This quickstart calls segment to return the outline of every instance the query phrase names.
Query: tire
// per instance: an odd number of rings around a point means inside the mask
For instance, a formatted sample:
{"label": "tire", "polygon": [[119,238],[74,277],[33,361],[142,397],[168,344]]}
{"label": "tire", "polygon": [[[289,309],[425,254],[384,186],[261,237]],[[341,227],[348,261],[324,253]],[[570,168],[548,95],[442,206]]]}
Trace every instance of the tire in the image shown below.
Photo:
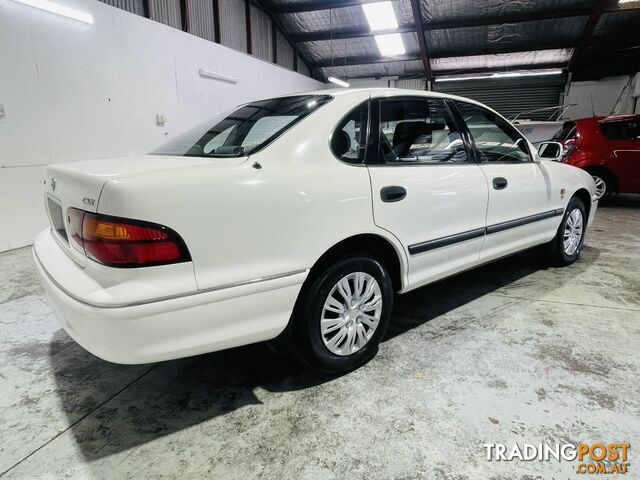
{"label": "tire", "polygon": [[[339,261],[317,275],[304,291],[296,306],[293,319],[292,348],[297,357],[313,369],[328,374],[339,374],[348,372],[362,366],[375,356],[380,342],[386,333],[393,307],[393,287],[391,278],[382,264],[370,256],[360,254]],[[355,304],[346,301],[345,295],[350,299],[355,300]]]}
{"label": "tire", "polygon": [[596,191],[597,199],[600,200],[605,198],[611,194],[613,190],[613,180],[610,175],[604,172],[597,171],[593,172],[588,172],[592,177],[596,185]]}
{"label": "tire", "polygon": [[556,266],[566,266],[572,264],[578,259],[583,246],[587,223],[587,218],[586,211],[583,201],[574,196],[570,201],[566,209],[561,223],[558,229],[555,237],[549,245],[550,249],[551,263]]}

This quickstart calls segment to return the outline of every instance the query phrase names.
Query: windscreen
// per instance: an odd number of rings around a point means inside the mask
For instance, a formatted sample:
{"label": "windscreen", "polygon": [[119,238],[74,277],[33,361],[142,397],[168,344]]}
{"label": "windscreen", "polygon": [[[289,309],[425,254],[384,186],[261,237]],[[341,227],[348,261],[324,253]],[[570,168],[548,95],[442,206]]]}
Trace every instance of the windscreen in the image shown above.
{"label": "windscreen", "polygon": [[264,147],[300,120],[332,99],[327,95],[300,95],[263,100],[249,103],[240,107],[213,120],[204,123],[178,136],[151,153],[158,155],[201,157],[236,157],[248,155]]}

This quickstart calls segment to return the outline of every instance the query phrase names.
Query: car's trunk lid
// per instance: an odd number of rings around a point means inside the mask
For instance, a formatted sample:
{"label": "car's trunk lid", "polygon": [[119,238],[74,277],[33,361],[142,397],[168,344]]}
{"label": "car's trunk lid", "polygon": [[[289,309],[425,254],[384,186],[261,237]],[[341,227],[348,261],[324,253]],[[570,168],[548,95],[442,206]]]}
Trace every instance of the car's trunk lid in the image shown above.
{"label": "car's trunk lid", "polygon": [[150,174],[163,170],[203,165],[208,165],[221,167],[236,165],[244,161],[247,157],[215,158],[158,156],[154,154],[135,157],[126,157],[84,161],[49,166],[46,171],[45,190],[45,204],[48,216],[58,242],[80,265],[85,263],[84,256],[75,249],[70,247],[67,234],[69,221],[68,208],[75,208],[91,212],[98,212],[99,201],[102,190],[107,181],[130,176]]}

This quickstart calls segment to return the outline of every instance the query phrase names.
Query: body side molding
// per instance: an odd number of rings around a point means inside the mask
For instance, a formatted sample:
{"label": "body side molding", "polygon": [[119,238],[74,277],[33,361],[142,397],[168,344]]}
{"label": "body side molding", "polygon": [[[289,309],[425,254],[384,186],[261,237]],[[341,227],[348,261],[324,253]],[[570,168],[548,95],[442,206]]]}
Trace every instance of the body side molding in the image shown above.
{"label": "body side molding", "polygon": [[438,248],[473,239],[510,229],[562,215],[565,209],[554,209],[536,214],[484,227],[467,231],[461,233],[439,238],[411,245],[408,248],[410,255],[414,255]]}

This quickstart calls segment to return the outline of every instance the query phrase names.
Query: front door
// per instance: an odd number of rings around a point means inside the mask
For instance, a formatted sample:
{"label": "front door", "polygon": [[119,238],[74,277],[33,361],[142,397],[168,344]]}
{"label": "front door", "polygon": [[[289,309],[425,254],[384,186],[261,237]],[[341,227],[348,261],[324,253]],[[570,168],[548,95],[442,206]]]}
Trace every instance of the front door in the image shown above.
{"label": "front door", "polygon": [[486,176],[489,190],[489,201],[486,221],[487,227],[487,234],[481,254],[482,262],[506,255],[549,240],[554,236],[563,214],[559,194],[554,197],[551,190],[551,183],[544,164],[535,162],[528,144],[520,132],[504,119],[487,109],[475,104],[455,100],[455,104],[470,132],[481,169]]}
{"label": "front door", "polygon": [[373,155],[367,154],[367,161],[371,180],[375,223],[395,235],[403,245],[409,259],[408,286],[414,288],[477,264],[484,237],[487,202],[487,182],[481,168],[475,163],[461,130],[442,99],[422,97],[387,97],[372,102],[371,132],[378,137],[373,143]]}

